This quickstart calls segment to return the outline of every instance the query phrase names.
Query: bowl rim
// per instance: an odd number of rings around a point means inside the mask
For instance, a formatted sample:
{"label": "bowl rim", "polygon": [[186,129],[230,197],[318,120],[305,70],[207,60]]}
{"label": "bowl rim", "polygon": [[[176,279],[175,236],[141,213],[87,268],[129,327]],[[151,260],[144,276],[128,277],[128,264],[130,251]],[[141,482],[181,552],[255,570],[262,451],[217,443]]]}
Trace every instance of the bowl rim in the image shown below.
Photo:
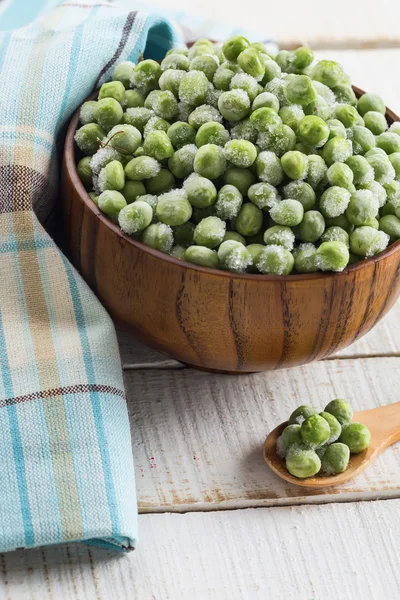
{"label": "bowl rim", "polygon": [[[65,166],[72,182],[80,198],[99,221],[125,242],[152,256],[184,269],[188,269],[211,276],[224,277],[237,280],[290,282],[309,280],[326,280],[350,275],[377,263],[396,253],[400,248],[400,240],[398,240],[376,255],[349,266],[339,272],[319,272],[299,274],[277,275],[242,273],[236,273],[202,266],[187,262],[173,257],[132,238],[126,234],[114,223],[102,213],[90,197],[88,192],[83,185],[78,175],[75,160],[74,136],[79,122],[80,104],[69,122],[64,145],[64,156]],[[400,119],[392,110],[386,107],[386,115],[393,122]],[[362,89],[352,86],[357,98],[365,93]],[[84,101],[92,100],[97,97],[98,89],[88,96]]]}

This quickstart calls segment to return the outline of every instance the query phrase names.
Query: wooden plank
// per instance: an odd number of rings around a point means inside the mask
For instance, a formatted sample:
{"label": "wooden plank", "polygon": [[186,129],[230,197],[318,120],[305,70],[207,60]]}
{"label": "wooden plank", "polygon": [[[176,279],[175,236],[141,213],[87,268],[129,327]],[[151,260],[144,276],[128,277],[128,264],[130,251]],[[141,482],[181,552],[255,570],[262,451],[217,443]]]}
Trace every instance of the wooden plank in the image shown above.
{"label": "wooden plank", "polygon": [[109,551],[77,545],[59,546],[29,551],[18,551],[0,556],[0,599],[49,600],[64,598],[71,600],[126,600],[130,599],[151,600],[254,600],[258,599],[317,600],[397,598],[400,584],[400,553],[398,541],[400,536],[399,500],[368,503],[228,511],[220,513],[194,513],[182,515],[140,515],[139,522],[141,539],[137,550],[128,556],[118,558]]}
{"label": "wooden plank", "polygon": [[356,360],[321,361],[306,367],[251,375],[234,376],[209,374],[191,370],[142,370],[125,372],[131,421],[139,508],[141,512],[205,510],[325,502],[400,496],[400,443],[388,449],[360,476],[337,488],[311,490],[288,484],[272,473],[263,462],[262,445],[267,434],[300,404],[307,403],[321,409],[334,397],[348,398],[356,411],[398,401],[399,358],[372,358]]}

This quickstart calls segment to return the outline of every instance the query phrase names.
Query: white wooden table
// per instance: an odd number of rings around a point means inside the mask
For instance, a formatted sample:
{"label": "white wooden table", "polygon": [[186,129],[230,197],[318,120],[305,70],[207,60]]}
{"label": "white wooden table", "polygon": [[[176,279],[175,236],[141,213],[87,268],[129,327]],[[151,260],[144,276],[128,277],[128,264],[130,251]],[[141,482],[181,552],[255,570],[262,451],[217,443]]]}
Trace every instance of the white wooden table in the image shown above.
{"label": "white wooden table", "polygon": [[[322,407],[336,396],[348,398],[357,411],[399,401],[400,345],[400,301],[389,314],[370,334],[330,359],[299,368],[245,376],[212,375],[191,370],[173,360],[149,350],[121,333],[120,342],[125,373],[133,440],[139,508],[140,541],[136,552],[121,557],[105,550],[76,545],[0,554],[0,600],[38,599],[237,600],[257,599],[268,600],[370,600],[400,598],[400,443],[390,448],[363,474],[339,488],[312,491],[280,481],[263,463],[262,446],[265,436],[298,405],[305,402]],[[380,91],[390,107],[400,112],[400,79],[391,77],[400,61],[400,50],[318,53],[339,59],[361,88]]]}

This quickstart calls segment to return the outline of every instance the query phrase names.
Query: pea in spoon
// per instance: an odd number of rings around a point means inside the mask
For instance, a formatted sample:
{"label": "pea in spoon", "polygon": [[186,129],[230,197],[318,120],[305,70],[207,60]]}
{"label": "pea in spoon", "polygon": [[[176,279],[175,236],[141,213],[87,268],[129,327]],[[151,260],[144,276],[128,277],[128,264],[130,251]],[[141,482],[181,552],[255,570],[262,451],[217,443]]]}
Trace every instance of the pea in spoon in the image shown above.
{"label": "pea in spoon", "polygon": [[400,440],[400,402],[389,405],[354,413],[353,422],[360,422],[367,426],[371,434],[371,441],[369,447],[364,451],[358,454],[351,454],[349,467],[342,473],[331,476],[319,475],[304,479],[300,479],[293,476],[286,469],[285,460],[276,455],[276,442],[283,430],[287,426],[287,422],[281,424],[272,431],[267,437],[264,444],[264,459],[269,466],[279,477],[293,484],[305,487],[322,488],[342,484],[360,473],[388,446]]}

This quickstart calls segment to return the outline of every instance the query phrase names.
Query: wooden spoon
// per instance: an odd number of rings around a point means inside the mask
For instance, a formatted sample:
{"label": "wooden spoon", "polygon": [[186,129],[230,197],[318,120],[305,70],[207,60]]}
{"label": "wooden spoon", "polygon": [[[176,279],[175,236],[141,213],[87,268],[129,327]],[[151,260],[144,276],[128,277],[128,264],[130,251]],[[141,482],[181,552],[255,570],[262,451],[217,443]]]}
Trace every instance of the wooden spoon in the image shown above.
{"label": "wooden spoon", "polygon": [[353,422],[360,422],[366,425],[371,433],[371,441],[369,447],[364,451],[358,454],[352,454],[348,468],[342,473],[331,476],[319,475],[304,479],[299,479],[291,475],[286,469],[285,460],[276,455],[276,440],[288,423],[283,423],[277,427],[267,436],[264,446],[264,458],[271,469],[283,479],[296,485],[315,488],[339,485],[351,479],[360,473],[388,446],[400,440],[400,402],[389,405],[354,413]]}

